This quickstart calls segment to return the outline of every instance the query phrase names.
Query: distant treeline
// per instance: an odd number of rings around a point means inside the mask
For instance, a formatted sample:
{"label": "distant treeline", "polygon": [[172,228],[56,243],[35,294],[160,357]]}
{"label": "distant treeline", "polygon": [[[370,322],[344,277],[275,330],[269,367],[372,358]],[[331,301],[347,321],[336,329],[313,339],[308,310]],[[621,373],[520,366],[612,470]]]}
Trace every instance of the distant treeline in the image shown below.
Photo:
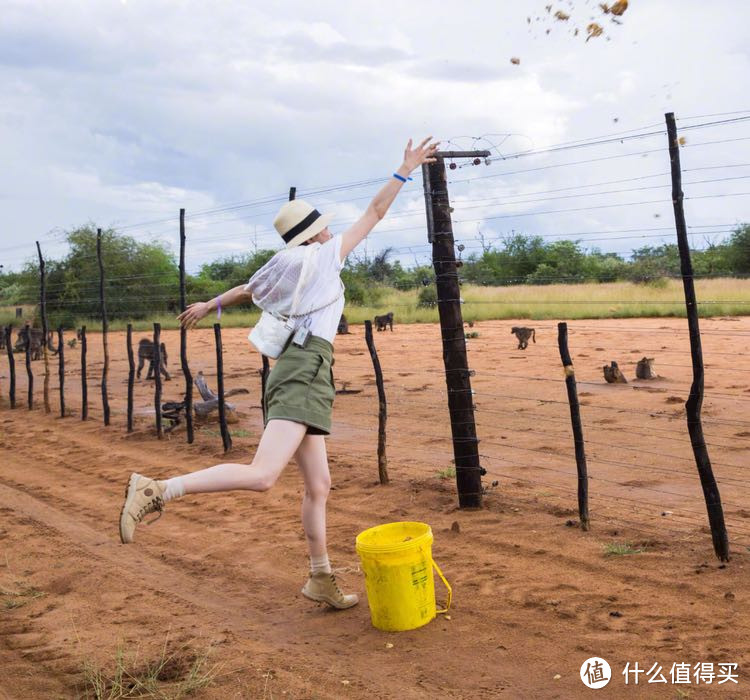
{"label": "distant treeline", "polygon": [[[491,286],[591,282],[627,281],[658,284],[658,279],[680,275],[679,255],[676,243],[634,249],[628,260],[619,254],[584,248],[581,241],[564,240],[549,242],[540,237],[514,233],[465,257],[458,271],[460,279],[468,283]],[[102,232],[102,248],[106,279],[107,310],[112,318],[144,319],[157,314],[178,312],[179,299],[178,288],[179,273],[175,254],[162,244],[141,242],[111,230]],[[69,253],[60,260],[46,259],[48,313],[51,326],[72,327],[79,319],[98,316],[99,306],[95,227],[86,226],[67,233]],[[434,271],[429,265],[405,268],[387,248],[374,257],[351,255],[341,276],[347,288],[347,302],[356,305],[374,305],[388,288],[420,289],[419,298],[423,306],[434,302]],[[258,250],[205,263],[196,275],[188,275],[186,282],[188,301],[207,300],[232,287],[246,282],[276,251]],[[692,254],[695,276],[736,276],[750,274],[750,224],[741,224],[724,242],[706,245]],[[0,306],[37,304],[39,291],[38,263],[32,259],[21,271],[0,273]]]}

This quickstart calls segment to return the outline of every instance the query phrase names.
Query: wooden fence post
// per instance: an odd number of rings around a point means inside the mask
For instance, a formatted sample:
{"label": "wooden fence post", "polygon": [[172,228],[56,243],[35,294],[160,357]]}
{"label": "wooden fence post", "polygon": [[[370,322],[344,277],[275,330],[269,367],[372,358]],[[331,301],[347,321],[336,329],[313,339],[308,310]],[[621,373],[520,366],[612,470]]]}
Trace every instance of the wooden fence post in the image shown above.
{"label": "wooden fence post", "polygon": [[386,432],[387,410],[386,398],[382,371],[373,338],[372,327],[372,322],[369,320],[365,320],[365,336],[366,342],[373,364],[379,401],[378,444],[378,470],[380,483],[384,485],[389,483],[387,468],[386,445]]}
{"label": "wooden fence post", "polygon": [[[181,365],[185,382],[185,410],[187,434],[187,442],[191,445],[194,441],[193,412],[193,379],[187,358],[187,329],[181,326],[180,331],[180,345]],[[180,260],[179,264],[180,308],[182,313],[186,310],[185,255],[186,242],[185,225],[185,208],[180,208]]]}
{"label": "wooden fence post", "polygon": [[133,433],[133,414],[134,392],[135,364],[132,343],[132,323],[128,323],[126,339],[127,353],[129,367],[128,376],[127,403],[127,433]]}
{"label": "wooden fence post", "polygon": [[446,384],[453,442],[457,487],[460,507],[482,507],[482,489],[481,476],[486,472],[480,465],[472,391],[466,351],[456,259],[445,165],[445,158],[488,157],[489,151],[436,152],[436,162],[428,164],[423,170],[425,200],[427,212],[428,237],[432,244],[432,259],[435,272]]}
{"label": "wooden fence post", "polygon": [[589,531],[588,492],[588,486],[587,465],[580,409],[574,369],[568,346],[567,323],[561,321],[558,325],[558,346],[564,370],[566,387],[570,410],[578,478],[578,506],[581,528],[585,531]]}
{"label": "wooden fence post", "polygon": [[8,325],[4,330],[5,336],[6,349],[8,356],[10,381],[9,392],[10,408],[15,410],[16,404],[16,383],[15,362],[11,342],[12,326]]}
{"label": "wooden fence post", "polygon": [[221,327],[220,323],[215,323],[214,328],[217,364],[217,386],[218,406],[220,425],[222,440],[225,452],[232,448],[232,440],[228,428],[226,420],[226,413],[223,370],[223,353],[221,335]]}
{"label": "wooden fence post", "polygon": [[110,409],[107,392],[107,383],[109,368],[108,329],[108,322],[105,303],[104,280],[104,271],[101,244],[101,228],[97,229],[97,257],[100,275],[99,292],[100,304],[102,320],[102,335],[104,358],[101,387],[102,401],[105,427],[110,424]]}
{"label": "wooden fence post", "polygon": [[82,325],[80,333],[81,333],[81,385],[82,397],[81,420],[85,422],[88,418],[88,399],[87,376],[87,365],[86,361],[87,357],[87,347],[86,326]]}
{"label": "wooden fence post", "polygon": [[688,322],[693,374],[693,380],[689,396],[685,404],[687,425],[707,508],[714,550],[720,561],[729,561],[729,545],[720,494],[713,472],[703,433],[701,414],[704,391],[704,371],[698,309],[694,285],[694,279],[684,212],[679,147],[674,113],[665,114],[671,165],[672,197]]}
{"label": "wooden fence post", "polygon": [[161,329],[159,323],[153,323],[153,367],[155,375],[155,392],[154,396],[157,438],[162,440],[163,434],[162,425],[161,402],[162,394],[161,371],[161,348],[160,333]]}
{"label": "wooden fence post", "polygon": [[33,407],[33,389],[34,379],[32,371],[31,358],[31,334],[32,330],[30,325],[26,325],[24,328],[25,336],[25,363],[28,380],[28,387],[27,404],[30,411]]}
{"label": "wooden fence post", "polygon": [[45,263],[42,254],[39,242],[37,240],[36,244],[39,262],[40,280],[40,305],[42,325],[42,342],[44,365],[43,399],[44,403],[45,413],[51,413],[51,408],[49,394],[49,382],[50,376],[48,350],[48,328],[46,308],[46,278]]}
{"label": "wooden fence post", "polygon": [[59,388],[60,416],[61,418],[65,418],[65,407],[64,388],[65,372],[64,349],[64,343],[63,326],[60,325],[57,330],[58,342],[58,366]]}

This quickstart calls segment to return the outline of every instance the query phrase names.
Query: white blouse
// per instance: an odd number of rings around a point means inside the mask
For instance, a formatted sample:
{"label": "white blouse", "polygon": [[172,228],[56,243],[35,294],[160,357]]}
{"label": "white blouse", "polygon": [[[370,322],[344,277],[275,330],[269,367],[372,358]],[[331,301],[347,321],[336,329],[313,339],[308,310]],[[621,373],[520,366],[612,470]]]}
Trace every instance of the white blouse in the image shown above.
{"label": "white blouse", "polygon": [[[312,334],[333,343],[345,302],[340,274],[343,264],[341,257],[342,237],[336,236],[325,243],[314,243],[280,251],[250,279],[245,289],[252,292],[254,303],[263,310],[288,315],[291,309],[293,296],[302,271],[307,270],[301,285],[295,317],[295,328],[307,324]],[[304,265],[306,256],[309,256],[306,269]]]}

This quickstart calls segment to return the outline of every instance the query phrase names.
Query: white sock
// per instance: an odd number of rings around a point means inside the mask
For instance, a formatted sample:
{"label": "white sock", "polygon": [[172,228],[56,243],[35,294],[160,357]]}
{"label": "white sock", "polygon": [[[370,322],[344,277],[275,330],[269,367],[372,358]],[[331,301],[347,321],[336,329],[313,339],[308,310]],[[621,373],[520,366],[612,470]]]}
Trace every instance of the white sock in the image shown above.
{"label": "white sock", "polygon": [[310,556],[310,562],[311,574],[320,573],[331,573],[331,567],[327,553],[319,556]]}
{"label": "white sock", "polygon": [[163,495],[163,500],[167,502],[183,496],[185,492],[185,486],[183,477],[179,476],[167,480],[159,482],[166,489]]}

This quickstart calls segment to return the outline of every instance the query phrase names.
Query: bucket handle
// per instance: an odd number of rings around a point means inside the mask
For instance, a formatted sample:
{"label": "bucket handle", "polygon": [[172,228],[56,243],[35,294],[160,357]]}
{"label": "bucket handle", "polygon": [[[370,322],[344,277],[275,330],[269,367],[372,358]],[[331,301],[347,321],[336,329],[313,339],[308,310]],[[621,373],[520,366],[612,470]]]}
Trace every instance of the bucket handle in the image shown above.
{"label": "bucket handle", "polygon": [[450,608],[452,600],[452,588],[444,576],[441,570],[433,558],[432,565],[442,581],[446,588],[448,593],[447,598],[446,605],[444,609],[436,609],[436,613],[447,613]]}

